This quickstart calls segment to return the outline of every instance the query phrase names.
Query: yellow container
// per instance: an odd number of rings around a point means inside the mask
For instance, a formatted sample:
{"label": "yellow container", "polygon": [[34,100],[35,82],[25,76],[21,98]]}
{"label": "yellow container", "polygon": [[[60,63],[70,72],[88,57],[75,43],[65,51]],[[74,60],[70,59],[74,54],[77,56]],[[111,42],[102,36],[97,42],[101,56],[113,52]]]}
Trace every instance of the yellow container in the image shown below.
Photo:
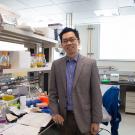
{"label": "yellow container", "polygon": [[15,96],[6,94],[7,95],[3,95],[2,98],[2,100],[8,101],[16,99],[15,98]]}

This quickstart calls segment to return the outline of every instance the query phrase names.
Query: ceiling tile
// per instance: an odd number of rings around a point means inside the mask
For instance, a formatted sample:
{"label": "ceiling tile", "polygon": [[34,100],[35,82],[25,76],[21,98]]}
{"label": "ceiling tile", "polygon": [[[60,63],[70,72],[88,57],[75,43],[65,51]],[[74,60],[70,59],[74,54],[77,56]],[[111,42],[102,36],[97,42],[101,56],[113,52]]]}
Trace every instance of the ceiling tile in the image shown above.
{"label": "ceiling tile", "polygon": [[[79,11],[80,12],[85,11],[90,9],[89,2],[87,1],[82,1],[84,2],[80,1],[78,2],[74,2],[61,4],[56,5],[61,9],[66,12],[78,12]],[[81,7],[86,7],[84,8]]]}
{"label": "ceiling tile", "polygon": [[51,0],[17,0],[19,1],[27,6],[32,7],[36,7],[48,5],[53,4]]}
{"label": "ceiling tile", "polygon": [[132,15],[135,15],[135,7],[123,7],[119,8],[120,15],[130,15],[128,14]]}
{"label": "ceiling tile", "polygon": [[67,19],[65,19],[66,17],[66,13],[65,15],[62,11],[61,13],[61,10],[58,10],[57,7],[52,6],[52,8],[50,8],[55,10],[52,11],[48,6],[43,8],[37,8],[39,9],[35,8],[27,9],[23,10],[19,10],[18,13],[22,15],[20,16],[29,22],[30,21],[34,23],[35,22],[39,22],[43,24],[43,22],[50,23],[55,23],[53,22],[58,23],[62,21],[64,24],[65,22],[63,21]]}
{"label": "ceiling tile", "polygon": [[33,16],[34,14],[34,17],[37,15],[35,11],[31,9],[26,9],[24,10],[19,10],[18,12],[19,14],[27,17],[31,17],[31,14]]}
{"label": "ceiling tile", "polygon": [[0,0],[0,3],[5,5],[11,9],[15,10],[27,7],[25,5],[16,0]]}
{"label": "ceiling tile", "polygon": [[118,8],[119,4],[118,0],[90,0],[91,2],[92,8],[94,5],[94,9],[97,9],[95,8],[100,9],[107,9]]}
{"label": "ceiling tile", "polygon": [[84,18],[88,18],[95,17],[95,15],[93,11],[90,11],[86,12],[77,12],[73,13],[73,19],[77,19],[77,18],[81,19]]}
{"label": "ceiling tile", "polygon": [[47,6],[35,8],[30,8],[33,10],[38,13],[43,14],[51,14],[56,13],[54,14],[58,13],[58,14],[63,12],[60,8],[54,5],[49,5],[51,6]]}
{"label": "ceiling tile", "polygon": [[118,8],[118,1],[116,0],[111,1],[107,0],[109,1],[105,0],[96,0],[96,3],[95,0],[86,0],[84,1],[74,1],[69,3],[57,4],[58,7],[66,12],[81,12],[93,10],[102,9]]}
{"label": "ceiling tile", "polygon": [[89,1],[87,0],[52,0],[54,4],[69,3],[74,2],[85,1]]}
{"label": "ceiling tile", "polygon": [[98,22],[98,19],[96,18],[91,18],[93,19],[89,18],[84,18],[86,19],[77,19],[73,21],[75,25],[89,24],[95,22],[93,23]]}
{"label": "ceiling tile", "polygon": [[134,0],[118,0],[119,4],[120,7],[131,6],[134,4]]}

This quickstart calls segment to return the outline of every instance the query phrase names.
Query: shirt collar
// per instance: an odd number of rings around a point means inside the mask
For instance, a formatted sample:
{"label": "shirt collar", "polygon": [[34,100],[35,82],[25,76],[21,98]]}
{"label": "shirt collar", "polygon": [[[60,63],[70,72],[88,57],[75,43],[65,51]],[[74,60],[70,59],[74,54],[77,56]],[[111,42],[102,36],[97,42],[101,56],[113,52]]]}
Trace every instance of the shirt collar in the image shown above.
{"label": "shirt collar", "polygon": [[73,61],[77,62],[79,58],[79,54],[78,52],[74,58],[68,58],[70,57],[66,56],[66,61],[69,61],[67,62],[72,61]]}

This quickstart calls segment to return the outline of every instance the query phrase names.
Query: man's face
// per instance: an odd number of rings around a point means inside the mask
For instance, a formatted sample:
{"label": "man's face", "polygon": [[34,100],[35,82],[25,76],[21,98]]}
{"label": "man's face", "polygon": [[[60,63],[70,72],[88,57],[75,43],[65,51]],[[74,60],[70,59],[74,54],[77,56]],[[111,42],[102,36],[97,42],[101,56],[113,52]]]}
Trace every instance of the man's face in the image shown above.
{"label": "man's face", "polygon": [[63,33],[62,40],[62,46],[65,51],[67,54],[67,56],[71,57],[71,58],[75,56],[77,54],[79,45],[80,45],[80,42],[77,38],[73,32],[68,32],[64,34]]}

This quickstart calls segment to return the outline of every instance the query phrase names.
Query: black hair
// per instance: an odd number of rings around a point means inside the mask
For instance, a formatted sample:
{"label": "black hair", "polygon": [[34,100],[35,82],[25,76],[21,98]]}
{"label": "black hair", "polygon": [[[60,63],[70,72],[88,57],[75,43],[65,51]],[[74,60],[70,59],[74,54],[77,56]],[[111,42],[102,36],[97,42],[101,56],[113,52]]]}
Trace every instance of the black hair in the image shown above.
{"label": "black hair", "polygon": [[67,33],[68,32],[73,32],[78,40],[80,40],[79,33],[76,29],[71,28],[67,27],[65,27],[61,32],[59,35],[61,41],[62,43],[62,38],[63,34]]}

